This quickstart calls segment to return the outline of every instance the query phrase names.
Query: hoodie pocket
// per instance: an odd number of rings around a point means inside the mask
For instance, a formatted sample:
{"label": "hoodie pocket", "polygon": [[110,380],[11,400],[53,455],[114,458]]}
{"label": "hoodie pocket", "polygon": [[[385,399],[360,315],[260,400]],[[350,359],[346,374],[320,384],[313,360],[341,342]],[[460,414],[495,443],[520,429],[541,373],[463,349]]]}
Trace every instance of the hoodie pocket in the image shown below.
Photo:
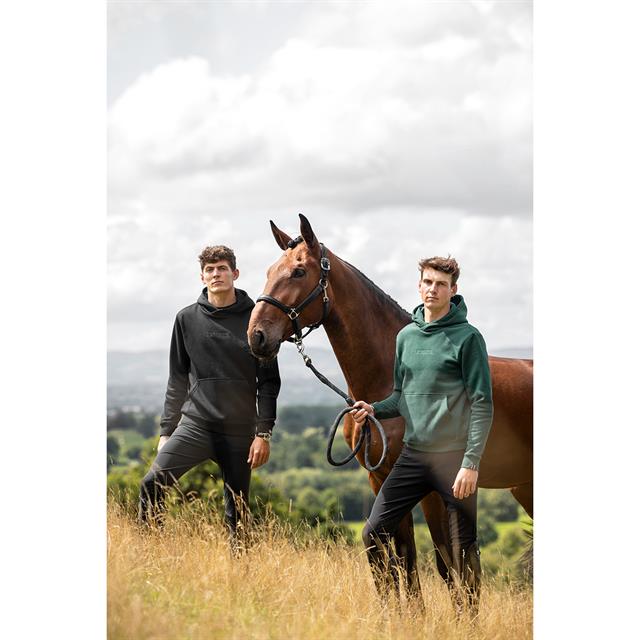
{"label": "hoodie pocket", "polygon": [[422,394],[414,393],[405,394],[403,396],[403,416],[412,426],[414,431],[418,437],[429,435],[429,441],[435,444],[441,440],[454,440],[460,435],[448,407],[447,395],[439,393],[426,393]]}
{"label": "hoodie pocket", "polygon": [[255,396],[246,380],[240,379],[235,380],[211,378],[204,378],[196,381],[190,393],[190,404],[188,410],[190,414],[194,412],[201,418],[214,422],[237,423],[249,423],[255,421],[256,413],[256,400]]}

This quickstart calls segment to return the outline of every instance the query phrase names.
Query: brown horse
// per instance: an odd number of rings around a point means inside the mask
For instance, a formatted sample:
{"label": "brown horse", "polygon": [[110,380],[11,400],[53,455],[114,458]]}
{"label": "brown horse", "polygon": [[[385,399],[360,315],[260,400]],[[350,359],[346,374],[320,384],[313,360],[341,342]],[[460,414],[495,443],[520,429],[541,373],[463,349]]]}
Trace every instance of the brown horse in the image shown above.
{"label": "brown horse", "polygon": [[[410,315],[363,274],[320,244],[306,218],[301,214],[301,238],[296,242],[270,222],[277,245],[285,252],[268,270],[264,293],[287,307],[299,306],[321,279],[325,279],[324,296],[319,296],[307,303],[296,320],[301,328],[322,322],[347,383],[351,397],[371,402],[386,398],[392,391],[396,335],[401,328],[411,322]],[[494,404],[494,418],[479,473],[479,486],[489,488],[509,488],[528,514],[533,518],[533,369],[532,360],[490,357]],[[292,321],[279,307],[259,301],[253,310],[248,328],[249,345],[257,358],[270,359],[276,355],[282,342],[293,333]],[[440,495],[433,491],[420,502],[435,546],[437,566],[441,576],[449,582],[451,560],[447,551],[450,547],[447,512]],[[407,576],[410,593],[419,593],[419,587],[412,516],[410,512],[401,523],[394,537],[396,553]],[[369,474],[370,485],[376,495],[400,453],[404,431],[404,419],[397,418],[382,421],[389,445],[387,460],[377,471]],[[352,417],[348,413],[342,427],[347,444],[353,449],[357,436]],[[381,449],[381,440],[372,429],[371,462],[377,462]],[[329,261],[331,270],[321,270],[320,261],[323,250]],[[356,456],[363,465],[363,450]]]}

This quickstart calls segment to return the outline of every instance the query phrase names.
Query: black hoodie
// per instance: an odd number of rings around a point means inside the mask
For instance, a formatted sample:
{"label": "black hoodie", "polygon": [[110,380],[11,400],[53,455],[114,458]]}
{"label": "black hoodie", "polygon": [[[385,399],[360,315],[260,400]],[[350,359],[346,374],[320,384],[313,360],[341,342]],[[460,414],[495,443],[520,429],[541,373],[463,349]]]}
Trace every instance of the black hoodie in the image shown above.
{"label": "black hoodie", "polygon": [[276,417],[276,401],[280,386],[278,366],[275,359],[267,366],[262,366],[250,351],[247,340],[247,328],[254,303],[244,290],[235,289],[236,302],[228,307],[217,308],[209,303],[205,287],[197,302],[179,311],[174,324],[170,350],[170,371],[161,423],[161,435],[171,435],[183,415],[209,431],[240,435],[251,435],[258,431],[272,430]]}

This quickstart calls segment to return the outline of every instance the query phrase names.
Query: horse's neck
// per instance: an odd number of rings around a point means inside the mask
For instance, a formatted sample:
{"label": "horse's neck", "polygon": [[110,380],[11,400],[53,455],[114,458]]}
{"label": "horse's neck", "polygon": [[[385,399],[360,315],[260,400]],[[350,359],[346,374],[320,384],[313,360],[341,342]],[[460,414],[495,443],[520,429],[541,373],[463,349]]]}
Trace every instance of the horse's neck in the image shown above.
{"label": "horse's neck", "polygon": [[408,321],[391,301],[386,301],[372,291],[371,287],[359,275],[337,260],[332,260],[331,281],[333,296],[330,313],[324,323],[325,330],[352,394],[357,399],[377,400],[388,393],[390,389],[395,351],[395,339],[398,332]]}

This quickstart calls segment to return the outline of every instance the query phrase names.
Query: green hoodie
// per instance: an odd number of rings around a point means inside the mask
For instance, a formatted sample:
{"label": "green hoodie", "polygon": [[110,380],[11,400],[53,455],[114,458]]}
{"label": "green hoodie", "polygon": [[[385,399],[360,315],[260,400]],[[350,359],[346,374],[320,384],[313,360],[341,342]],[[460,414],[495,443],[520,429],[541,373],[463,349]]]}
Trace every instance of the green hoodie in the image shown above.
{"label": "green hoodie", "polygon": [[413,311],[413,323],[406,326],[397,334],[394,373],[394,391],[388,398],[372,404],[377,418],[382,419],[401,416],[406,420],[404,442],[413,448],[427,452],[465,450],[462,467],[478,468],[491,425],[493,410],[490,373],[485,343],[479,331],[466,321],[467,308],[461,295],[453,295],[448,315],[433,322],[424,322],[424,305],[420,305]]}

